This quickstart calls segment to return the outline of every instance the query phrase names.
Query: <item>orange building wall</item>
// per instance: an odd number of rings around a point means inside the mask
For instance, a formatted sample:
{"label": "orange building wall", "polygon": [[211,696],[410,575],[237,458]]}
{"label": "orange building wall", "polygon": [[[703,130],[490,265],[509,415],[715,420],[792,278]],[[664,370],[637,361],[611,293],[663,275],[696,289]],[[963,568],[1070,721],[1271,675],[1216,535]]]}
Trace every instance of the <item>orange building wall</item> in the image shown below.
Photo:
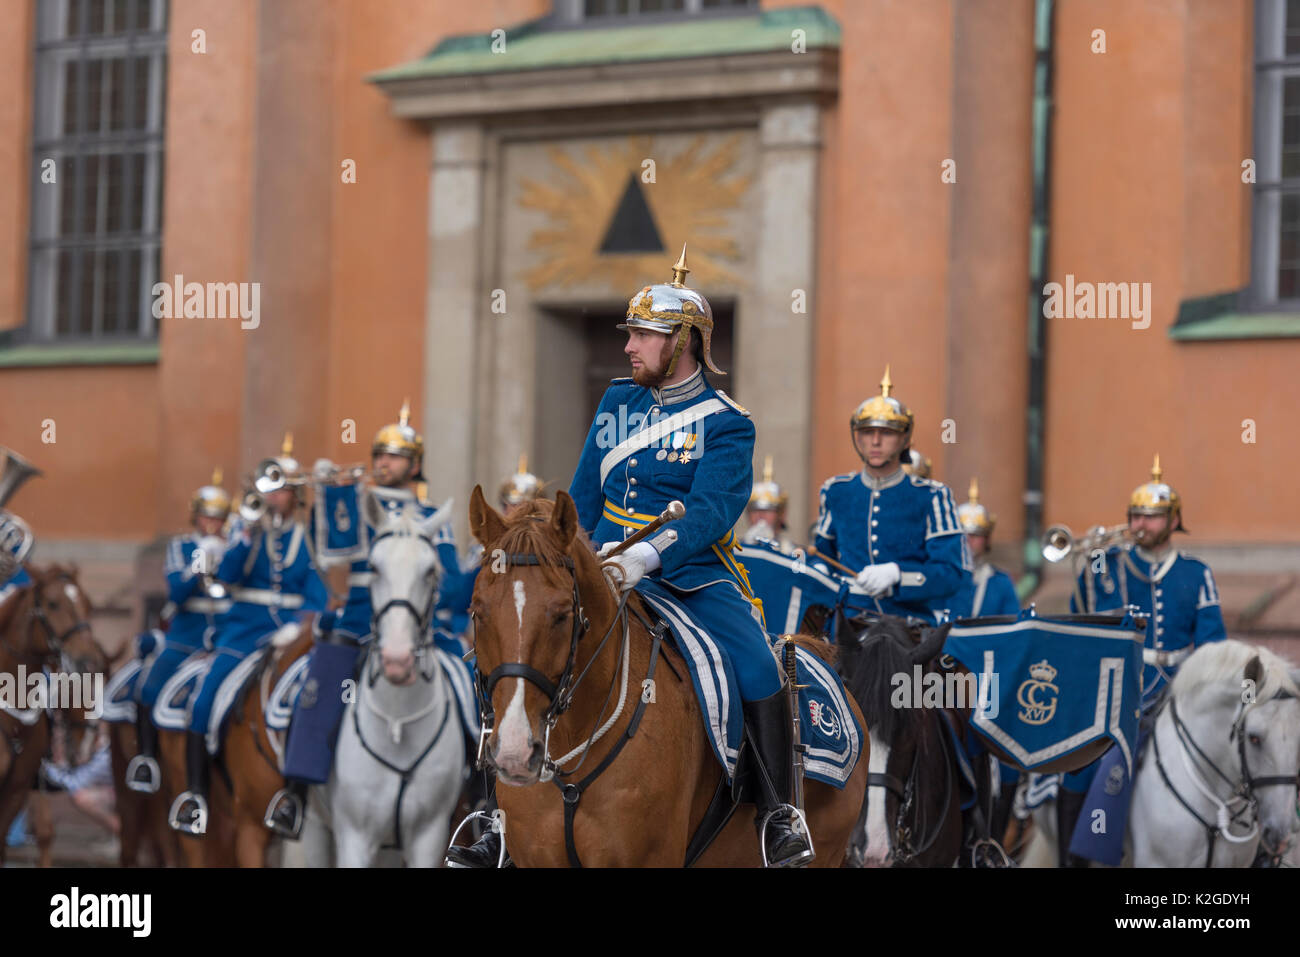
{"label": "orange building wall", "polygon": [[29,194],[30,186],[31,114],[33,106],[31,91],[33,51],[32,45],[34,0],[14,0],[5,9],[6,25],[0,32],[0,169],[4,175],[0,176],[0,330],[12,329],[22,324],[25,308]]}

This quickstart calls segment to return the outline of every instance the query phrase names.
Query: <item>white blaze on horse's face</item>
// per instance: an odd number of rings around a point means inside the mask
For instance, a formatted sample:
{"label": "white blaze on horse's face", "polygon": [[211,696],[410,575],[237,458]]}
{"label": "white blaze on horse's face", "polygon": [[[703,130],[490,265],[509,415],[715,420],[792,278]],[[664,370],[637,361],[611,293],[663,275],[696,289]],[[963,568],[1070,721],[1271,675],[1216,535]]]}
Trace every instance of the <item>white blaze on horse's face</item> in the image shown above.
{"label": "white blaze on horse's face", "polygon": [[[868,813],[866,825],[867,845],[863,864],[868,867],[888,867],[892,853],[890,846],[889,829],[886,812],[886,804],[889,796],[884,787],[870,786],[868,790]],[[869,772],[873,774],[885,774],[887,769],[890,751],[889,742],[881,741],[873,734],[870,739]]]}
{"label": "white blaze on horse's face", "polygon": [[[535,772],[529,767],[534,749],[534,737],[525,706],[526,682],[521,678],[514,678],[515,687],[507,709],[496,731],[497,747],[494,757],[494,762],[507,779],[530,779]],[[522,580],[513,580],[513,595],[518,627],[518,656],[522,659],[524,635],[524,613],[527,603],[526,585]]]}

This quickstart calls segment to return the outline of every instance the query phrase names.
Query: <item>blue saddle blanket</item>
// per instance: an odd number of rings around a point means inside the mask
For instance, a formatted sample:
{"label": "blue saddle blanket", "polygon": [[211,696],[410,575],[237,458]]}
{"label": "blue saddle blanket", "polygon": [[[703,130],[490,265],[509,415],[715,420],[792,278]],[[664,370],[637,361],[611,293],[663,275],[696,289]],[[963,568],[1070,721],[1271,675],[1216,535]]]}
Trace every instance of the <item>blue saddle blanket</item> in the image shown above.
{"label": "blue saddle blanket", "polygon": [[137,635],[133,642],[133,653],[122,667],[109,677],[104,688],[101,720],[110,723],[135,723],[137,713],[136,698],[140,683],[149,672],[151,666],[164,645],[165,634],[157,629]]}
{"label": "blue saddle blanket", "polygon": [[972,703],[971,727],[1000,748],[1024,770],[1037,770],[1103,737],[1109,737],[1120,750],[1126,767],[1132,768],[1140,711],[1143,633],[1129,617],[1112,625],[1080,620],[1038,618],[1026,610],[1016,621],[971,619],[960,621],[949,633],[943,650],[977,676],[980,701]]}
{"label": "blue saddle blanket", "polygon": [[[674,643],[685,659],[701,708],[706,734],[729,780],[734,779],[739,748],[743,733],[743,713],[738,685],[727,652],[704,631],[694,626],[671,592],[657,582],[642,580],[637,589],[650,607],[668,624]],[[803,648],[796,648],[797,683],[803,687],[799,692],[800,737],[807,750],[804,754],[805,777],[842,789],[858,762],[864,736],[839,677],[832,666]]]}
{"label": "blue saddle blanket", "polygon": [[830,609],[836,605],[840,583],[831,577],[826,566],[810,562],[801,555],[787,555],[769,543],[758,542],[744,545],[742,552],[743,560],[752,592],[761,600],[769,633],[776,635],[797,633],[805,615],[813,605],[823,605]]}

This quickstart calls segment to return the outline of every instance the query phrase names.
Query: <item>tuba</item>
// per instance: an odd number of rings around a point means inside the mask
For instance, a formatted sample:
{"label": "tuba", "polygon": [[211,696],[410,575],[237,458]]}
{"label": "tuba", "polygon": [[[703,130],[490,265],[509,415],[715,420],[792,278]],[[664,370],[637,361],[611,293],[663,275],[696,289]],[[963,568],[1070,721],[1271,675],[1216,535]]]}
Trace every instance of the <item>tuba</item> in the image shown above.
{"label": "tuba", "polygon": [[0,549],[12,555],[14,561],[19,564],[23,562],[34,544],[34,537],[28,525],[18,516],[5,509],[5,505],[22,484],[32,477],[43,475],[42,471],[10,449],[4,448],[4,468],[0,475]]}
{"label": "tuba", "polygon": [[1135,543],[1136,539],[1126,523],[1108,527],[1099,525],[1091,527],[1080,539],[1075,539],[1067,525],[1054,525],[1045,532],[1041,542],[1041,551],[1046,560],[1053,563],[1059,563],[1072,554],[1087,554],[1099,549],[1105,550],[1114,545]]}

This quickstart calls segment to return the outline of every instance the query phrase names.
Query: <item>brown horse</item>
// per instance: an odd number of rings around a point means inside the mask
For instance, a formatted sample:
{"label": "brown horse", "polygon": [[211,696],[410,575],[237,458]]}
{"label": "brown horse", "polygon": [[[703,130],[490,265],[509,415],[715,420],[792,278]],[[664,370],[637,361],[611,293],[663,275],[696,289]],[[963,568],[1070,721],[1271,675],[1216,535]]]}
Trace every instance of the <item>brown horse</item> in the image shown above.
{"label": "brown horse", "polygon": [[[103,672],[106,663],[102,651],[92,638],[89,621],[91,603],[78,584],[76,569],[54,564],[43,570],[30,564],[26,566],[33,582],[15,590],[0,607],[0,673],[10,675],[16,690],[20,674],[37,675],[48,665],[53,671],[63,667],[87,673]],[[28,797],[50,743],[50,722],[43,709],[29,709],[25,713],[0,711],[0,835],[6,832]],[[0,840],[0,865],[4,862],[5,850]]]}
{"label": "brown horse", "polygon": [[284,736],[267,728],[266,710],[271,693],[290,665],[308,652],[313,644],[312,615],[302,621],[299,635],[290,644],[274,649],[267,655],[241,699],[232,710],[222,752],[222,762],[231,782],[236,863],[242,867],[265,867],[267,848],[274,834],[264,825],[265,814],[275,793],[286,785],[281,772]]}
{"label": "brown horse", "polygon": [[[499,680],[491,698],[496,715],[518,717],[521,705],[536,771],[524,778],[499,774],[498,801],[506,816],[509,851],[519,866],[567,866],[565,802],[556,782],[577,784],[619,747],[614,760],[584,789],[573,815],[574,846],[583,866],[683,866],[690,843],[723,776],[705,733],[699,704],[680,657],[663,657],[652,692],[635,693],[651,673],[652,639],[636,614],[625,616],[630,629],[624,642],[616,598],[580,525],[574,501],[562,490],[554,503],[539,500],[505,521],[475,488],[470,503],[471,530],[487,550],[473,596],[478,670],[487,675],[503,664],[532,669],[553,684],[561,674],[582,675],[572,687],[571,706],[555,722],[546,741],[536,737],[551,701],[532,680]],[[865,793],[867,748],[843,791],[811,780],[805,786],[805,809],[817,852],[816,866],[840,866]],[[703,866],[759,866],[760,847],[749,814],[735,814],[699,860]],[[589,747],[584,757],[548,782],[539,779],[545,753],[565,754],[586,744],[604,720],[605,705],[620,688],[620,655],[625,647],[633,695],[616,722]],[[500,737],[494,729],[486,741],[489,760],[499,752]],[[629,739],[629,726],[636,711],[642,716]],[[831,647],[809,640],[827,658]],[[644,697],[653,700],[641,709],[632,705]],[[641,600],[633,595],[627,607],[639,607]],[[501,555],[516,557],[496,565]]]}
{"label": "brown horse", "polygon": [[[220,754],[213,761],[207,833],[201,836],[181,834],[179,844],[182,861],[186,867],[264,867],[267,849],[274,834],[264,826],[264,816],[276,791],[285,786],[278,756],[283,746],[278,734],[267,729],[265,710],[270,693],[289,666],[312,648],[312,617],[304,619],[297,637],[287,645],[270,651],[249,683],[242,698],[233,705]],[[185,732],[159,731],[159,748],[166,808],[186,789]]]}

